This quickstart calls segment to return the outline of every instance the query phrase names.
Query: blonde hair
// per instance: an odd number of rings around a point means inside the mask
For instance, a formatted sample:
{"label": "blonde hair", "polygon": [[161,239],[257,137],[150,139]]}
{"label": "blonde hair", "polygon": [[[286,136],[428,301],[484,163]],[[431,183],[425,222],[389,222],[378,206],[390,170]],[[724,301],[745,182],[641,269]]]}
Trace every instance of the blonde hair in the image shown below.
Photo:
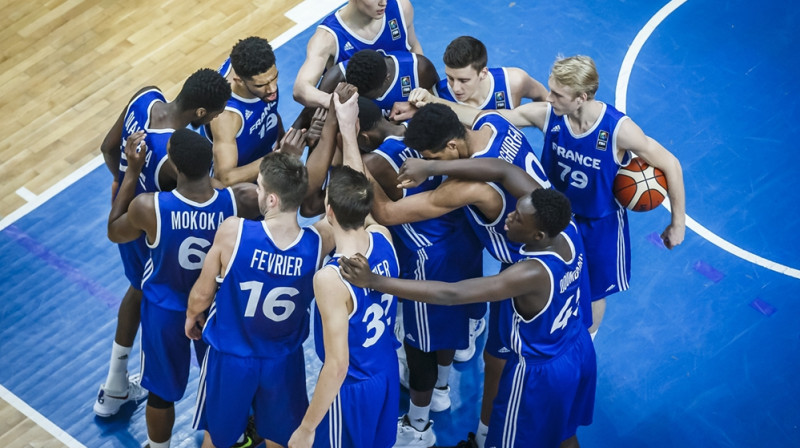
{"label": "blonde hair", "polygon": [[582,55],[575,55],[577,56],[565,57],[559,56],[553,65],[551,75],[555,81],[564,86],[571,88],[577,96],[583,93],[587,94],[588,99],[593,99],[596,92],[599,86],[599,78],[594,61],[591,57]]}

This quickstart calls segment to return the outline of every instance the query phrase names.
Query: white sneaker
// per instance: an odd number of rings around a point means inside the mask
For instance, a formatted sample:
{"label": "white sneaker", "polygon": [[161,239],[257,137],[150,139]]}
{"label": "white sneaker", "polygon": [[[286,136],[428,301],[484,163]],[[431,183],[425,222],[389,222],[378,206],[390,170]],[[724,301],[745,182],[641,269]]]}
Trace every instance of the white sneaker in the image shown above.
{"label": "white sneaker", "polygon": [[436,444],[436,437],[433,431],[433,422],[431,419],[422,431],[418,430],[411,425],[408,419],[408,415],[406,414],[398,419],[397,438],[394,448],[428,448]]}
{"label": "white sneaker", "polygon": [[456,350],[454,358],[454,361],[459,362],[465,362],[470,360],[474,355],[476,350],[475,341],[486,329],[486,324],[485,319],[482,318],[477,320],[470,319],[469,346],[467,349]]}
{"label": "white sneaker", "polygon": [[409,371],[408,367],[406,354],[404,348],[400,347],[397,351],[398,358],[399,370],[400,383],[403,388],[409,389]]}
{"label": "white sneaker", "polygon": [[120,407],[128,401],[138,402],[147,396],[148,391],[141,386],[140,381],[140,376],[137,374],[129,377],[128,390],[122,393],[110,392],[105,390],[102,384],[100,388],[95,402],[93,408],[96,415],[100,417],[109,417],[114,415],[119,412]]}
{"label": "white sneaker", "polygon": [[433,394],[431,400],[430,410],[433,412],[441,412],[451,408],[450,390],[449,384],[443,388],[434,387]]}

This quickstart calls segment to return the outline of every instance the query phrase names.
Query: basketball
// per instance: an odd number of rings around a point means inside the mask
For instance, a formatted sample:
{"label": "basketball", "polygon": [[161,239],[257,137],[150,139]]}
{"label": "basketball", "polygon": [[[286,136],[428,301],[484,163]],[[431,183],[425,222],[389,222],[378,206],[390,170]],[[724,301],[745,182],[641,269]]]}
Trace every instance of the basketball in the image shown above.
{"label": "basketball", "polygon": [[650,166],[640,158],[636,157],[631,160],[629,164],[620,168],[614,180],[613,191],[618,202],[623,206],[632,211],[639,212],[649,211],[660,205],[667,195],[667,183],[665,175],[660,169]]}

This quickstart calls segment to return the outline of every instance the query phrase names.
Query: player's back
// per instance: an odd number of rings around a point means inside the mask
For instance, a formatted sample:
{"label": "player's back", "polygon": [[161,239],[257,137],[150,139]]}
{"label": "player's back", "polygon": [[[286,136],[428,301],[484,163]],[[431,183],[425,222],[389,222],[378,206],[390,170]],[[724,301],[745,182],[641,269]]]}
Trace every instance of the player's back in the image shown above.
{"label": "player's back", "polygon": [[522,255],[528,260],[538,260],[550,275],[550,296],[544,308],[535,316],[527,320],[517,313],[513,301],[506,301],[501,304],[500,332],[503,343],[519,356],[529,359],[550,359],[561,353],[573,343],[579,332],[586,332],[582,314],[591,311],[589,290],[585,290],[587,284],[581,280],[586,276],[584,253],[582,239],[574,222],[570,222],[568,226],[561,234],[567,241],[571,250],[571,258],[564,259],[554,252],[547,251],[529,252],[522,250]]}
{"label": "player's back", "polygon": [[189,292],[199,276],[206,254],[213,241],[220,224],[227,218],[236,215],[236,201],[231,188],[214,191],[213,197],[201,204],[188,199],[177,191],[156,193],[154,197],[157,221],[156,232],[153,243],[147,243],[151,251],[151,255],[145,266],[143,289],[145,299],[164,308],[179,311],[186,311]]}
{"label": "player's back", "polygon": [[[345,384],[366,380],[379,375],[397,374],[396,340],[393,329],[397,303],[393,295],[354,286],[340,277],[338,261],[339,255],[335,254],[323,269],[335,269],[349,292],[353,303],[353,310],[349,317],[348,333],[349,355],[349,366]],[[365,255],[373,272],[389,277],[397,277],[399,273],[398,263],[392,243],[382,234],[370,231],[370,248]],[[323,337],[315,337],[316,351],[324,362],[325,356]],[[322,322],[318,309],[315,313],[315,335],[322,335]]]}
{"label": "player's back", "polygon": [[409,43],[406,22],[402,9],[397,0],[388,0],[386,6],[381,29],[373,39],[369,40],[363,38],[354,33],[341,19],[341,9],[326,17],[318,27],[331,33],[336,41],[336,52],[333,63],[335,65],[350,58],[358,51],[368,49],[386,52],[395,51],[408,51],[412,48]]}
{"label": "player's back", "polygon": [[136,191],[137,194],[146,193],[150,193],[169,190],[173,186],[160,184],[160,175],[168,158],[167,147],[168,142],[174,132],[174,129],[145,129],[146,136],[144,141],[147,147],[147,153],[145,157],[145,162],[140,173]]}
{"label": "player's back", "polygon": [[609,105],[603,103],[603,110],[599,118],[589,130],[581,134],[574,133],[566,116],[557,116],[548,105],[548,116],[544,126],[544,144],[542,154],[542,165],[552,181],[554,188],[562,192],[569,198],[575,215],[586,218],[601,218],[617,211],[622,208],[613,196],[613,183],[620,166],[628,163],[631,154],[626,152],[623,160],[617,160],[616,133],[620,125],[628,117]]}
{"label": "player's back", "polygon": [[153,105],[159,102],[166,103],[166,99],[160,89],[153,87],[145,89],[136,95],[129,103],[124,114],[123,128],[121,135],[120,148],[121,154],[118,179],[120,184],[127,168],[127,159],[124,150],[126,143],[128,137],[136,132],[143,130],[152,128],[152,122],[151,117]]}
{"label": "player's back", "polygon": [[240,219],[236,243],[223,277],[218,279],[220,286],[204,329],[204,339],[217,350],[242,357],[279,357],[298,350],[309,333],[309,305],[313,297],[313,276],[323,261],[321,237],[314,227],[302,227],[295,241],[283,250],[274,241],[265,222]]}
{"label": "player's back", "polygon": [[[483,110],[513,109],[514,105],[511,88],[508,82],[508,76],[505,67],[488,68],[488,76],[491,86],[486,97],[477,108]],[[434,87],[433,91],[434,95],[449,101],[466,104],[457,100],[455,94],[445,78],[439,81]]]}

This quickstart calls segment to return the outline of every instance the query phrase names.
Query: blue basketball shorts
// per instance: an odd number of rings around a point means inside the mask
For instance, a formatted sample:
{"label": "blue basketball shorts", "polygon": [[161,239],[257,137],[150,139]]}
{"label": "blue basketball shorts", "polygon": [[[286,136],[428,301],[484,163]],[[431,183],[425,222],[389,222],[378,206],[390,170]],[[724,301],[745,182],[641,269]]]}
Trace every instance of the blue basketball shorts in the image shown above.
{"label": "blue basketball shorts", "polygon": [[117,244],[123,266],[124,273],[131,286],[138,290],[142,290],[142,281],[145,263],[149,258],[150,250],[146,245],[144,233],[137,239],[127,243]]}
{"label": "blue basketball shorts", "polygon": [[606,297],[617,292],[625,291],[629,288],[631,255],[629,227],[627,213],[625,209],[620,210],[605,217],[597,219],[589,219],[575,216],[574,219],[579,229],[583,239],[590,282],[591,294],[591,300],[595,301]]}
{"label": "blue basketball shorts", "polygon": [[308,407],[304,358],[302,348],[282,358],[245,358],[225,353],[210,347],[202,367],[193,425],[194,429],[208,430],[215,446],[221,447],[232,446],[245,430],[252,404],[258,434],[267,439],[286,446],[292,433],[300,424]]}

